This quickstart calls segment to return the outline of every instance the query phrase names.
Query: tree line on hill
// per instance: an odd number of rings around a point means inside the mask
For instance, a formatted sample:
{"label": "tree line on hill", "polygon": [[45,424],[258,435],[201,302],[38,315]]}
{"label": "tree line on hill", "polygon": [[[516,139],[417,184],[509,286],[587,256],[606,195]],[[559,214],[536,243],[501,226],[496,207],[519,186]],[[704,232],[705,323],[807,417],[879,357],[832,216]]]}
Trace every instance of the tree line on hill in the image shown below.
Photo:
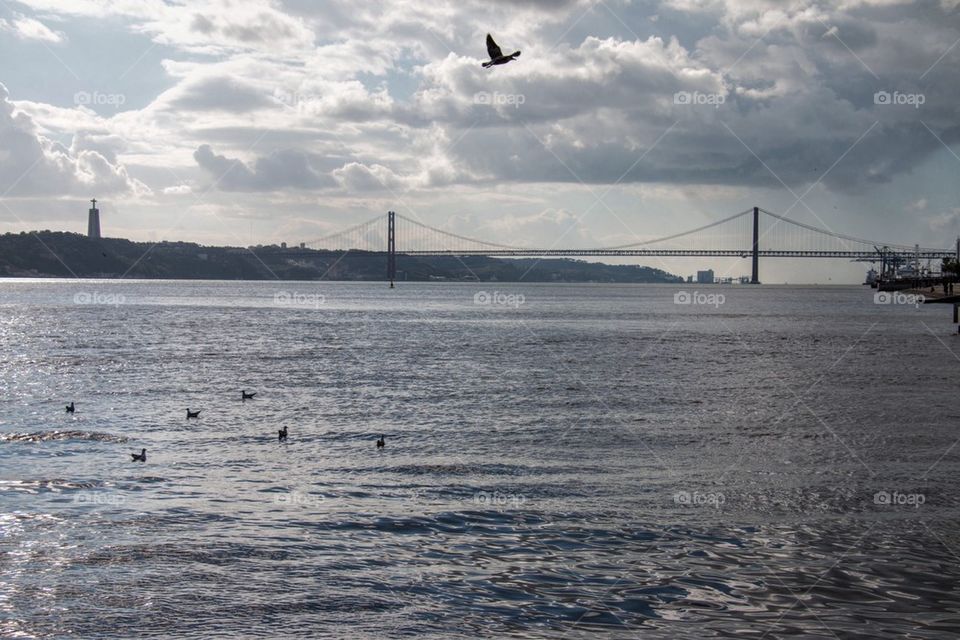
{"label": "tree line on hill", "polygon": [[[243,247],[204,246],[186,242],[145,243],[116,238],[92,239],[80,234],[49,231],[0,234],[0,277],[61,277],[171,279],[279,280],[349,280],[374,281],[386,279],[386,257],[382,254],[358,251],[340,252],[271,246]],[[398,279],[411,281],[448,280],[471,280],[490,281],[663,283],[682,282],[682,278],[658,269],[635,265],[612,265],[569,259],[507,259],[478,256],[451,256],[425,257],[397,254]]]}

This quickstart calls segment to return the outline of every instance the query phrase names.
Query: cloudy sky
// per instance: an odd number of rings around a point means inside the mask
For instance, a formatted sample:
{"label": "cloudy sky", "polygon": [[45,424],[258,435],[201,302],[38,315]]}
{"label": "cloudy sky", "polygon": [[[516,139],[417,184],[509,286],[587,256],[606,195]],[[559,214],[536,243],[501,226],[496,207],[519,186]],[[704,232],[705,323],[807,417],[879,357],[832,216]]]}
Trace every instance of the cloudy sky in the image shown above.
{"label": "cloudy sky", "polygon": [[[105,235],[240,245],[311,240],[392,209],[453,232],[513,245],[609,246],[658,237],[708,223],[755,205],[838,232],[885,241],[946,246],[960,233],[960,0],[493,0],[357,2],[353,0],[3,0],[0,8],[0,232],[43,228],[85,231],[87,199],[100,199]],[[769,282],[860,278],[865,266],[844,264],[791,265],[767,260],[762,275]],[[646,262],[684,275],[709,265],[736,276],[750,269],[745,261],[682,260]],[[523,50],[516,63],[483,70],[485,33],[492,32],[506,51]]]}

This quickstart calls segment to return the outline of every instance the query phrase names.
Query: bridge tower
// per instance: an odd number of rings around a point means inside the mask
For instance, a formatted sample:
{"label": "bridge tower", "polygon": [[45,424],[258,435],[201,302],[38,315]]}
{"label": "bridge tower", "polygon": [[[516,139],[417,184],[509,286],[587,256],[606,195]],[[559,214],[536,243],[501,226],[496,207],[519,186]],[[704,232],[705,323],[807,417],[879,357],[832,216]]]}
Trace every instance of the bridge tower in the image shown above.
{"label": "bridge tower", "polygon": [[387,278],[390,284],[390,288],[394,288],[394,281],[396,277],[396,267],[395,224],[395,212],[389,210],[388,215],[387,262]]}
{"label": "bridge tower", "polygon": [[752,269],[751,284],[760,284],[759,277],[759,207],[753,207],[753,233],[752,256]]}

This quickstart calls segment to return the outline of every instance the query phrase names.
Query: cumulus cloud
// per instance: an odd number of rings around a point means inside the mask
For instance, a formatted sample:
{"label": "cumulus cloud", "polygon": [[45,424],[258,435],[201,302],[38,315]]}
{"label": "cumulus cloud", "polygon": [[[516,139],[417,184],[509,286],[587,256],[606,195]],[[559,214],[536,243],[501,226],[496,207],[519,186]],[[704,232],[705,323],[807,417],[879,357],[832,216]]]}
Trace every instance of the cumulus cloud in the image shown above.
{"label": "cumulus cloud", "polygon": [[177,86],[164,97],[170,109],[178,111],[215,111],[244,112],[277,106],[262,89],[253,84],[235,78],[215,76],[211,77],[192,77]]}
{"label": "cumulus cloud", "polygon": [[89,0],[23,0],[22,4],[32,7],[44,13],[90,18],[118,17],[127,20],[138,31],[150,35],[156,43],[180,48],[194,53],[211,54],[222,54],[234,51],[257,50],[273,52],[309,49],[314,44],[314,34],[300,19],[263,2],[224,0],[201,0],[189,3],[169,3],[162,0],[119,0],[108,2]]}
{"label": "cumulus cloud", "polygon": [[65,40],[63,33],[52,30],[40,21],[19,15],[15,15],[13,20],[0,19],[0,31],[5,31],[11,33],[20,38],[26,40],[33,40],[55,44],[61,43]]}
{"label": "cumulus cloud", "polygon": [[0,158],[0,192],[10,196],[44,196],[102,194],[121,194],[146,195],[151,191],[145,184],[130,177],[125,167],[116,161],[116,156],[109,148],[109,138],[100,140],[82,135],[76,136],[70,148],[39,134],[30,115],[18,111],[10,100],[7,88],[0,83]]}
{"label": "cumulus cloud", "polygon": [[323,170],[324,159],[296,150],[280,150],[265,156],[256,158],[254,162],[249,164],[240,159],[214,153],[210,145],[202,145],[194,152],[194,159],[213,179],[212,185],[225,191],[271,191],[285,188],[314,189],[331,186],[335,184],[331,177]]}
{"label": "cumulus cloud", "polygon": [[376,191],[383,190],[395,190],[403,187],[403,181],[391,170],[383,165],[375,164],[368,166],[358,162],[351,162],[332,172],[333,176],[342,187],[350,192]]}

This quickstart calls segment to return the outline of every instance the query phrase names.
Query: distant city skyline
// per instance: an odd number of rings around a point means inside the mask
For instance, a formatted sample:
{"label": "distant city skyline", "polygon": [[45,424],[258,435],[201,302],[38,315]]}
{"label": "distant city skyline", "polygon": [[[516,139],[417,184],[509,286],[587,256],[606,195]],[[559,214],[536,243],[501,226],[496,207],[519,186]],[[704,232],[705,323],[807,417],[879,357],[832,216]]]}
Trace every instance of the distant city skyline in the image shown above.
{"label": "distant city skyline", "polygon": [[[757,205],[814,225],[883,241],[951,246],[960,231],[956,63],[960,57],[960,0],[845,0],[830,8],[811,1],[654,0],[633,2],[467,2],[448,6],[418,1],[386,2],[366,9],[347,2],[201,2],[190,4],[25,0],[0,6],[0,55],[19,62],[0,72],[0,232],[47,228],[86,232],[86,201],[99,198],[104,236],[238,245],[300,243],[392,210],[471,237],[528,245],[601,246],[632,242],[688,229]],[[766,262],[760,276],[764,282],[858,281],[868,264]],[[629,260],[684,276],[712,268],[719,277],[749,274],[748,260]],[[524,50],[512,64],[483,70],[487,31],[507,50]]]}

